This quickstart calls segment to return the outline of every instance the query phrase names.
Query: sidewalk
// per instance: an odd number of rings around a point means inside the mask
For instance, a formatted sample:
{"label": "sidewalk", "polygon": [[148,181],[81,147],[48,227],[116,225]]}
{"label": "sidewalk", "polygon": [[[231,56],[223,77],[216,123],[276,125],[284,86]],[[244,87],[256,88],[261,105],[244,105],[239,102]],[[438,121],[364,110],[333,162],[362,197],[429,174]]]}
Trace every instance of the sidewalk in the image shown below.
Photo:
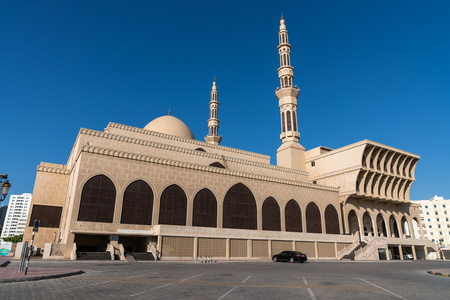
{"label": "sidewalk", "polygon": [[49,268],[29,267],[28,271],[26,276],[24,272],[18,272],[18,266],[9,266],[9,259],[0,257],[0,283],[27,281],[42,280],[42,279],[57,278],[75,275],[83,273],[83,271],[75,269],[65,268]]}
{"label": "sidewalk", "polygon": [[431,269],[427,271],[427,273],[440,276],[450,277],[450,269]]}

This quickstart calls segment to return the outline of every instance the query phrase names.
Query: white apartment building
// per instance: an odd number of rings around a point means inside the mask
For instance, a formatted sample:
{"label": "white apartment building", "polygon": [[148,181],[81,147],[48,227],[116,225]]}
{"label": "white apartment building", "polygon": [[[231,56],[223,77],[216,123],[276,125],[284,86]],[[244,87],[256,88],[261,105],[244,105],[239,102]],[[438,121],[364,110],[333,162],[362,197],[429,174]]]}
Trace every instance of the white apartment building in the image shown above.
{"label": "white apartment building", "polygon": [[442,197],[435,196],[428,200],[420,200],[416,201],[420,206],[421,219],[423,228],[424,236],[429,239],[438,244],[440,243],[443,248],[450,248],[450,199],[445,199]]}
{"label": "white apartment building", "polygon": [[28,216],[29,209],[32,197],[32,193],[25,193],[21,195],[11,195],[10,198],[8,207],[1,235],[1,238],[12,237],[16,235],[20,235],[24,233]]}
{"label": "white apartment building", "polygon": [[4,221],[6,216],[7,210],[8,207],[6,206],[1,206],[0,209],[0,231],[2,230]]}

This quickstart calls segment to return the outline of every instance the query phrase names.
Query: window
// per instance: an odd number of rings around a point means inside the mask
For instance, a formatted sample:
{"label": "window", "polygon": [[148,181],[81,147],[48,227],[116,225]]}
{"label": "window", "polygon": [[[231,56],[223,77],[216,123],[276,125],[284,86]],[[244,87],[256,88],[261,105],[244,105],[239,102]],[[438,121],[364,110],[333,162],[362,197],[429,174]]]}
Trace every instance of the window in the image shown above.
{"label": "window", "polygon": [[442,235],[442,231],[440,231],[440,235]]}
{"label": "window", "polygon": [[427,204],[426,206],[425,204],[425,208],[428,208]]}
{"label": "window", "polygon": [[439,218],[437,218],[438,223],[439,222]]}
{"label": "window", "polygon": [[287,121],[287,131],[292,131],[291,120],[291,112],[289,111],[285,112],[288,114],[286,115]]}
{"label": "window", "polygon": [[311,163],[311,167],[314,167],[315,165],[315,161],[312,161]]}
{"label": "window", "polygon": [[428,215],[429,215],[429,212],[425,213]]}
{"label": "window", "polygon": [[429,228],[432,228],[432,225],[429,225]]}
{"label": "window", "polygon": [[433,207],[436,208],[437,207],[435,203]]}
{"label": "window", "polygon": [[446,208],[445,204],[443,204],[442,207],[445,208]]}
{"label": "window", "polygon": [[88,180],[83,187],[79,209],[78,217],[77,221],[112,223],[114,214],[116,191],[114,184],[109,178],[104,175],[97,175]]}
{"label": "window", "polygon": [[438,225],[438,228],[441,228],[441,225]]}
{"label": "window", "polygon": [[433,235],[433,232],[430,232],[430,235]]}
{"label": "window", "polygon": [[295,131],[297,131],[297,127],[296,114],[294,110],[292,113],[293,124],[294,130]]}

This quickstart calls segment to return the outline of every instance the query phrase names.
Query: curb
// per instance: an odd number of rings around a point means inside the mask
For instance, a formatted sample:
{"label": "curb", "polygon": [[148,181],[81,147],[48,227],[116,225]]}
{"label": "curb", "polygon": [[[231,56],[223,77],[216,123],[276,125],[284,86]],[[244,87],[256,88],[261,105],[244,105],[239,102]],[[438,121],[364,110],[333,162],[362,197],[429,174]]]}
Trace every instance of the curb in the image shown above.
{"label": "curb", "polygon": [[34,281],[46,279],[50,279],[66,277],[76,275],[82,274],[84,273],[82,270],[61,274],[58,274],[42,276],[29,277],[11,278],[4,279],[0,279],[0,283],[22,282],[25,281]]}
{"label": "curb", "polygon": [[450,277],[450,274],[443,273],[439,272],[436,272],[429,270],[428,269],[427,273],[440,276],[449,277]]}

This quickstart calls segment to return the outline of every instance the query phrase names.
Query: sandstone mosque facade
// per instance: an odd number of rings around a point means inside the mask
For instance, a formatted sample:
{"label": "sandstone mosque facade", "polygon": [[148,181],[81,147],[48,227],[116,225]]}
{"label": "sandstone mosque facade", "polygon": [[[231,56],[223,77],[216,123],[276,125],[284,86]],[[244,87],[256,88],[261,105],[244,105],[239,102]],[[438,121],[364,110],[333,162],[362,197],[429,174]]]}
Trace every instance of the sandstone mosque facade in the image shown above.
{"label": "sandstone mosque facade", "polygon": [[195,139],[189,128],[180,120],[170,115],[155,119],[142,129],[110,122],[104,131],[81,128],[66,164],[62,165],[43,162],[38,166],[32,204],[24,239],[30,241],[34,220],[40,220],[39,232],[35,236],[34,244],[44,249],[44,258],[58,258],[75,259],[80,252],[109,252],[111,258],[124,259],[126,253],[149,253],[160,259],[198,259],[209,255],[217,259],[270,259],[272,255],[284,250],[297,250],[307,254],[310,259],[345,259],[368,260],[403,258],[403,253],[412,254],[415,259],[429,259],[437,249],[431,241],[424,239],[418,205],[411,203],[409,197],[415,169],[420,156],[369,140],[365,140],[337,149],[320,147],[306,151],[299,142],[300,136],[297,120],[297,103],[299,88],[293,84],[294,69],[290,64],[290,46],[284,19],[280,20],[279,45],[280,66],[278,73],[281,86],[275,90],[280,110],[281,132],[281,145],[277,151],[277,165],[271,165],[269,156],[220,145],[218,110],[219,106],[216,82],[212,86],[210,105],[209,131],[204,142]]}

